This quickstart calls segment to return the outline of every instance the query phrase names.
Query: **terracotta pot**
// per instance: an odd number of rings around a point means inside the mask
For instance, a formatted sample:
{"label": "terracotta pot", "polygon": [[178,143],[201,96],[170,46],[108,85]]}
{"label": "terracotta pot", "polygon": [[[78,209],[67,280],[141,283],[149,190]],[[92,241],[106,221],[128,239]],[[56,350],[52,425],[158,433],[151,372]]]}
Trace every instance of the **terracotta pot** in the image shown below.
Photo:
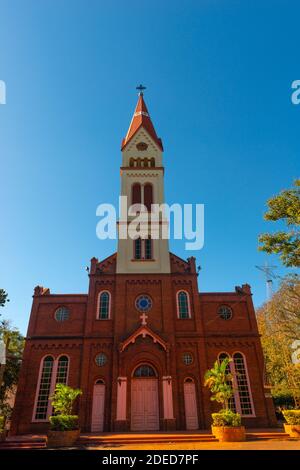
{"label": "terracotta pot", "polygon": [[218,426],[214,426],[212,425],[211,427],[212,433],[214,437],[218,438],[218,433],[221,428],[222,430],[222,428]]}
{"label": "terracotta pot", "polygon": [[289,434],[290,437],[300,438],[300,425],[294,425],[284,424],[284,428],[286,433]]}
{"label": "terracotta pot", "polygon": [[245,441],[246,437],[245,436],[245,427],[243,426],[212,426],[212,434],[221,442],[236,442]]}
{"label": "terracotta pot", "polygon": [[47,440],[47,447],[68,447],[73,446],[78,439],[80,435],[80,430],[78,429],[79,430],[61,431],[54,431],[50,430],[48,431]]}

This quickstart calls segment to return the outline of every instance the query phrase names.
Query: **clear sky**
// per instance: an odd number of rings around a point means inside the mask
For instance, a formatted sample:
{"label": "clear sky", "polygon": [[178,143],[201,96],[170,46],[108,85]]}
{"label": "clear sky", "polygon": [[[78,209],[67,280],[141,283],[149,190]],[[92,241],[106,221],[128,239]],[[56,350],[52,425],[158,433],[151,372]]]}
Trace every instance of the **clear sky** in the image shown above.
{"label": "clear sky", "polygon": [[199,278],[199,290],[204,291],[226,291],[248,281],[252,286],[255,304],[259,305],[266,299],[263,275],[254,267],[267,261],[278,266],[277,274],[286,274],[278,259],[257,252],[257,234],[276,227],[262,219],[266,199],[289,185],[299,174],[299,148],[300,107],[291,103],[291,82],[300,78],[299,33],[300,1],[167,0],[87,1],[65,0],[0,0],[0,79],[5,81],[7,89],[7,105],[0,105],[0,189],[1,211],[0,244],[0,287],[9,291],[10,303],[0,312],[25,334],[31,307],[33,288],[38,284],[50,288],[53,293],[87,293],[88,279],[85,269],[91,257],[105,258],[117,249],[115,241],[99,241],[96,237],[96,206],[103,202],[117,203],[120,185],[119,167],[121,162],[120,143],[126,133],[137,99],[135,87],[141,82],[147,86],[145,99],[158,134],[163,140],[165,151],[165,194],[168,203],[205,203],[205,247],[197,253],[185,252],[183,241],[171,242],[171,250],[183,257],[195,255],[202,268]]}

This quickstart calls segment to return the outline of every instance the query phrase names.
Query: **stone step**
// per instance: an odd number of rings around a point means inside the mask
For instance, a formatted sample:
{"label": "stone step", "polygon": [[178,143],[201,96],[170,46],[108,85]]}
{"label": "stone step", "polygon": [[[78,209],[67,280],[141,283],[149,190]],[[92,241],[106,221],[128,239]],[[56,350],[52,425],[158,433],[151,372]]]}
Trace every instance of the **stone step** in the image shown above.
{"label": "stone step", "polygon": [[13,442],[5,441],[0,443],[0,450],[5,450],[24,449],[39,449],[46,448],[46,441],[42,442],[27,442],[29,441],[23,442]]}
{"label": "stone step", "polygon": [[[129,435],[131,434],[117,435],[82,435],[78,441],[78,445],[93,446],[99,445],[104,446],[115,445],[119,444],[154,443],[179,442],[215,442],[218,440],[211,434],[195,434],[197,433],[189,434],[158,434],[138,434]],[[283,432],[275,432],[255,433],[246,433],[246,440],[252,440],[287,439],[290,437]]]}
{"label": "stone step", "polygon": [[151,443],[186,442],[212,442],[216,441],[215,437],[211,434],[158,434],[138,434],[129,435],[131,434],[117,435],[99,435],[81,436],[79,440],[78,439],[78,444],[83,445],[101,445],[120,444]]}
{"label": "stone step", "polygon": [[[82,434],[76,444],[79,447],[94,447],[98,446],[105,447],[110,447],[127,444],[127,445],[134,444],[176,443],[201,442],[217,442],[217,440],[211,433],[205,432],[201,433],[195,432],[185,432],[163,433],[111,433],[97,434]],[[45,436],[14,436],[10,437],[5,441],[0,443],[0,450],[11,449],[41,449],[46,448],[46,440]],[[288,440],[292,439],[285,433],[280,431],[276,432],[268,431],[263,432],[255,431],[246,433],[246,439],[250,441],[257,440]]]}

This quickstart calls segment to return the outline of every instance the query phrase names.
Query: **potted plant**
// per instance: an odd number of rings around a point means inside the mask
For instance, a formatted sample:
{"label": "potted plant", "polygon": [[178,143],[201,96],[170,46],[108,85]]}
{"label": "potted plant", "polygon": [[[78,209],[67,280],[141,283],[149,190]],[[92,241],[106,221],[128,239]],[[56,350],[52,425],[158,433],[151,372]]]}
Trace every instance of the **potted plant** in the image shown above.
{"label": "potted plant", "polygon": [[286,421],[286,423],[284,423],[284,428],[286,433],[290,435],[292,437],[300,438],[300,410],[283,410],[282,412],[284,417]]}
{"label": "potted plant", "polygon": [[0,442],[1,442],[5,441],[7,434],[6,428],[5,427],[6,421],[6,417],[2,415],[0,417]]}
{"label": "potted plant", "polygon": [[222,409],[217,413],[212,413],[212,433],[218,440],[228,442],[236,442],[245,440],[245,428],[241,424],[241,417],[238,413],[234,413],[229,407],[229,399],[233,396],[232,377],[228,367],[230,360],[226,358],[220,362],[216,361],[212,369],[208,370],[205,374],[204,380],[204,385],[210,389],[212,395],[210,400],[216,401],[222,405]]}
{"label": "potted plant", "polygon": [[72,446],[77,440],[79,438],[80,432],[78,420],[78,416],[72,414],[74,402],[78,396],[82,394],[81,389],[74,389],[66,385],[58,383],[56,386],[55,391],[51,399],[51,403],[53,407],[54,414],[49,418],[50,422],[50,430],[48,431],[47,442],[47,447],[65,447]]}

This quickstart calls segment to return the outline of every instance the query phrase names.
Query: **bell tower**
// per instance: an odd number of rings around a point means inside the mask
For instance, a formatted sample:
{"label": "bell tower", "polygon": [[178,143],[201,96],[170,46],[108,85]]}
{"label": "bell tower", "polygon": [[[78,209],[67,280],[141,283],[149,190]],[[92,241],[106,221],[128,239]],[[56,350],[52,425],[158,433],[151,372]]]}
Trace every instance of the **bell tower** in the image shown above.
{"label": "bell tower", "polygon": [[[127,196],[127,207],[122,206],[120,212],[121,217],[118,222],[118,232],[117,273],[170,273],[169,245],[168,239],[162,236],[162,227],[166,229],[168,222],[160,212],[158,220],[154,221],[151,209],[152,204],[164,204],[164,182],[163,149],[162,140],[158,138],[143,97],[144,86],[140,85],[137,89],[139,90],[138,101],[127,133],[121,144],[122,159],[121,174],[121,196]],[[143,227],[142,233],[133,239],[130,235],[130,224],[137,216],[144,221],[138,226]],[[134,209],[129,216],[127,211],[130,206]]]}

